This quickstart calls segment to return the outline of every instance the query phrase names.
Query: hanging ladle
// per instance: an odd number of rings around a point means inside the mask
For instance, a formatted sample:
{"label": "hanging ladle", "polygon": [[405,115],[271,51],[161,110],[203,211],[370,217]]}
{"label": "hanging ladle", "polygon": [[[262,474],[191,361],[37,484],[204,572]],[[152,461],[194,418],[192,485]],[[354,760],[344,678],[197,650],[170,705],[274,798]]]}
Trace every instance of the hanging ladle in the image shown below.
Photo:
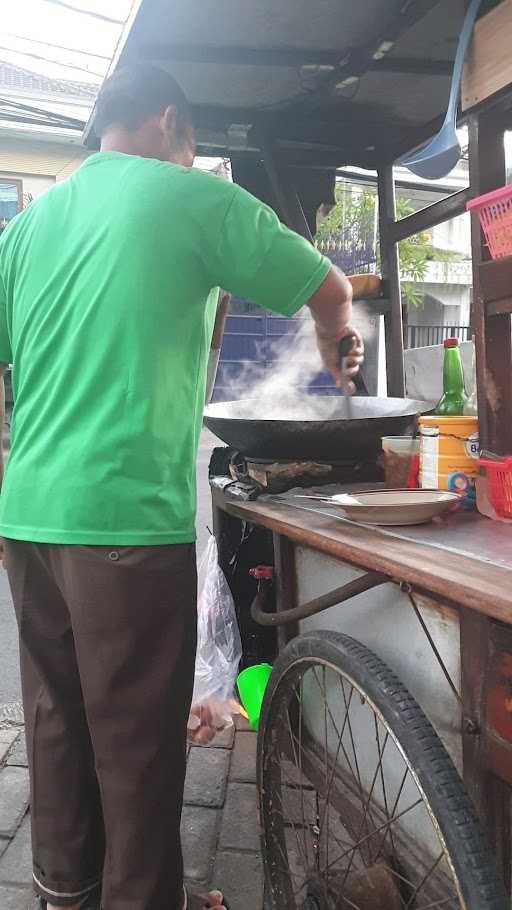
{"label": "hanging ladle", "polygon": [[428,143],[399,161],[400,165],[404,166],[421,178],[432,180],[444,177],[453,170],[460,158],[461,149],[456,130],[457,120],[457,109],[463,64],[481,0],[473,0],[468,8],[459,38],[454,65],[448,107],[442,127],[436,136]]}

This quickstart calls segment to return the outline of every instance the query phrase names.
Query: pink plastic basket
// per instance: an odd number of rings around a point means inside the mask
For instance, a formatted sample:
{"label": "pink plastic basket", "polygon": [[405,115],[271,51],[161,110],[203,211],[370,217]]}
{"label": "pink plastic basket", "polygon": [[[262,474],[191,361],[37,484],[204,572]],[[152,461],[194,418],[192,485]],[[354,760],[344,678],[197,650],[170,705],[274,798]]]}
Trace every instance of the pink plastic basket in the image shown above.
{"label": "pink plastic basket", "polygon": [[512,184],[501,188],[476,198],[468,202],[467,207],[469,211],[478,213],[480,221],[492,258],[496,259],[512,255]]}
{"label": "pink plastic basket", "polygon": [[480,466],[484,467],[486,471],[488,482],[488,492],[489,498],[497,514],[502,517],[508,518],[512,518],[512,457],[504,457],[506,458],[493,460],[483,458],[479,459]]}

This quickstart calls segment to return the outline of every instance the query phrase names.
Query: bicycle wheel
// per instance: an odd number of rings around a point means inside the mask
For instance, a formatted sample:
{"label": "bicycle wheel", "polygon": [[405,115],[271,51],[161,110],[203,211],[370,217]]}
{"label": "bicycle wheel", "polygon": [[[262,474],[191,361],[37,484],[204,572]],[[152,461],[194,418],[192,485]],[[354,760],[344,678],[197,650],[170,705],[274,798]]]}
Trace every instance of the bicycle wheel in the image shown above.
{"label": "bicycle wheel", "polygon": [[284,651],[276,663],[263,706],[258,747],[258,772],[267,901],[274,910],[458,910],[506,910],[510,905],[455,767],[421,708],[389,668],[365,646],[343,634],[316,632],[297,637]]}

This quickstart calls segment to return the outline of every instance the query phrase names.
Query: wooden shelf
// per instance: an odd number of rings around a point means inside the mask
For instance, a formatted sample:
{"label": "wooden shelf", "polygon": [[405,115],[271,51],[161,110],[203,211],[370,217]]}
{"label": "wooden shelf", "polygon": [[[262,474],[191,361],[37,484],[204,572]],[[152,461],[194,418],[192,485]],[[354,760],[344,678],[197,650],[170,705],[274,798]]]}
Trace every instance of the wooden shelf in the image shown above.
{"label": "wooden shelf", "polygon": [[481,292],[488,316],[512,313],[512,256],[500,259],[483,262],[479,267],[479,277]]}

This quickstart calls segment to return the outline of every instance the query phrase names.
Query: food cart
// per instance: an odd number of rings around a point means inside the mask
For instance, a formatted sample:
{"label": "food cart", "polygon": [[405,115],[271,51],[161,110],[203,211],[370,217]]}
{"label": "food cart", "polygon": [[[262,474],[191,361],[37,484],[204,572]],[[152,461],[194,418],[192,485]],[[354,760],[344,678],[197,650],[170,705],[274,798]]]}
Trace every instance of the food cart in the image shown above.
{"label": "food cart", "polygon": [[[420,910],[437,907],[488,910],[508,907],[511,880],[512,690],[512,551],[509,525],[461,511],[441,524],[410,528],[373,528],[338,518],[319,503],[298,505],[286,489],[296,487],[298,456],[285,481],[279,466],[279,494],[254,498],[244,476],[249,450],[242,451],[242,467],[228,450],[218,450],[210,467],[215,529],[222,564],[233,589],[248,659],[277,656],[260,726],[258,771],[268,903],[272,908]],[[193,102],[201,154],[230,156],[234,178],[274,207],[287,224],[311,238],[318,206],[331,200],[337,167],[348,164],[377,170],[383,295],[372,304],[385,320],[388,394],[399,398],[405,394],[398,241],[464,212],[468,200],[506,183],[503,135],[512,123],[512,74],[507,51],[512,33],[511,2],[483,4],[465,76],[461,107],[469,128],[469,187],[397,222],[392,162],[433,134],[445,113],[454,48],[466,6],[457,0],[365,0],[358,4],[328,0],[312,5],[299,0],[243,4],[228,0],[165,3],[161,0],[137,3],[113,65],[140,58],[169,67]],[[512,453],[512,257],[490,262],[477,217],[472,215],[473,295],[472,326],[476,337],[481,447],[503,454]],[[372,458],[338,462],[333,451],[328,479],[339,489],[378,480]],[[277,458],[254,459],[263,485],[272,493]]]}

